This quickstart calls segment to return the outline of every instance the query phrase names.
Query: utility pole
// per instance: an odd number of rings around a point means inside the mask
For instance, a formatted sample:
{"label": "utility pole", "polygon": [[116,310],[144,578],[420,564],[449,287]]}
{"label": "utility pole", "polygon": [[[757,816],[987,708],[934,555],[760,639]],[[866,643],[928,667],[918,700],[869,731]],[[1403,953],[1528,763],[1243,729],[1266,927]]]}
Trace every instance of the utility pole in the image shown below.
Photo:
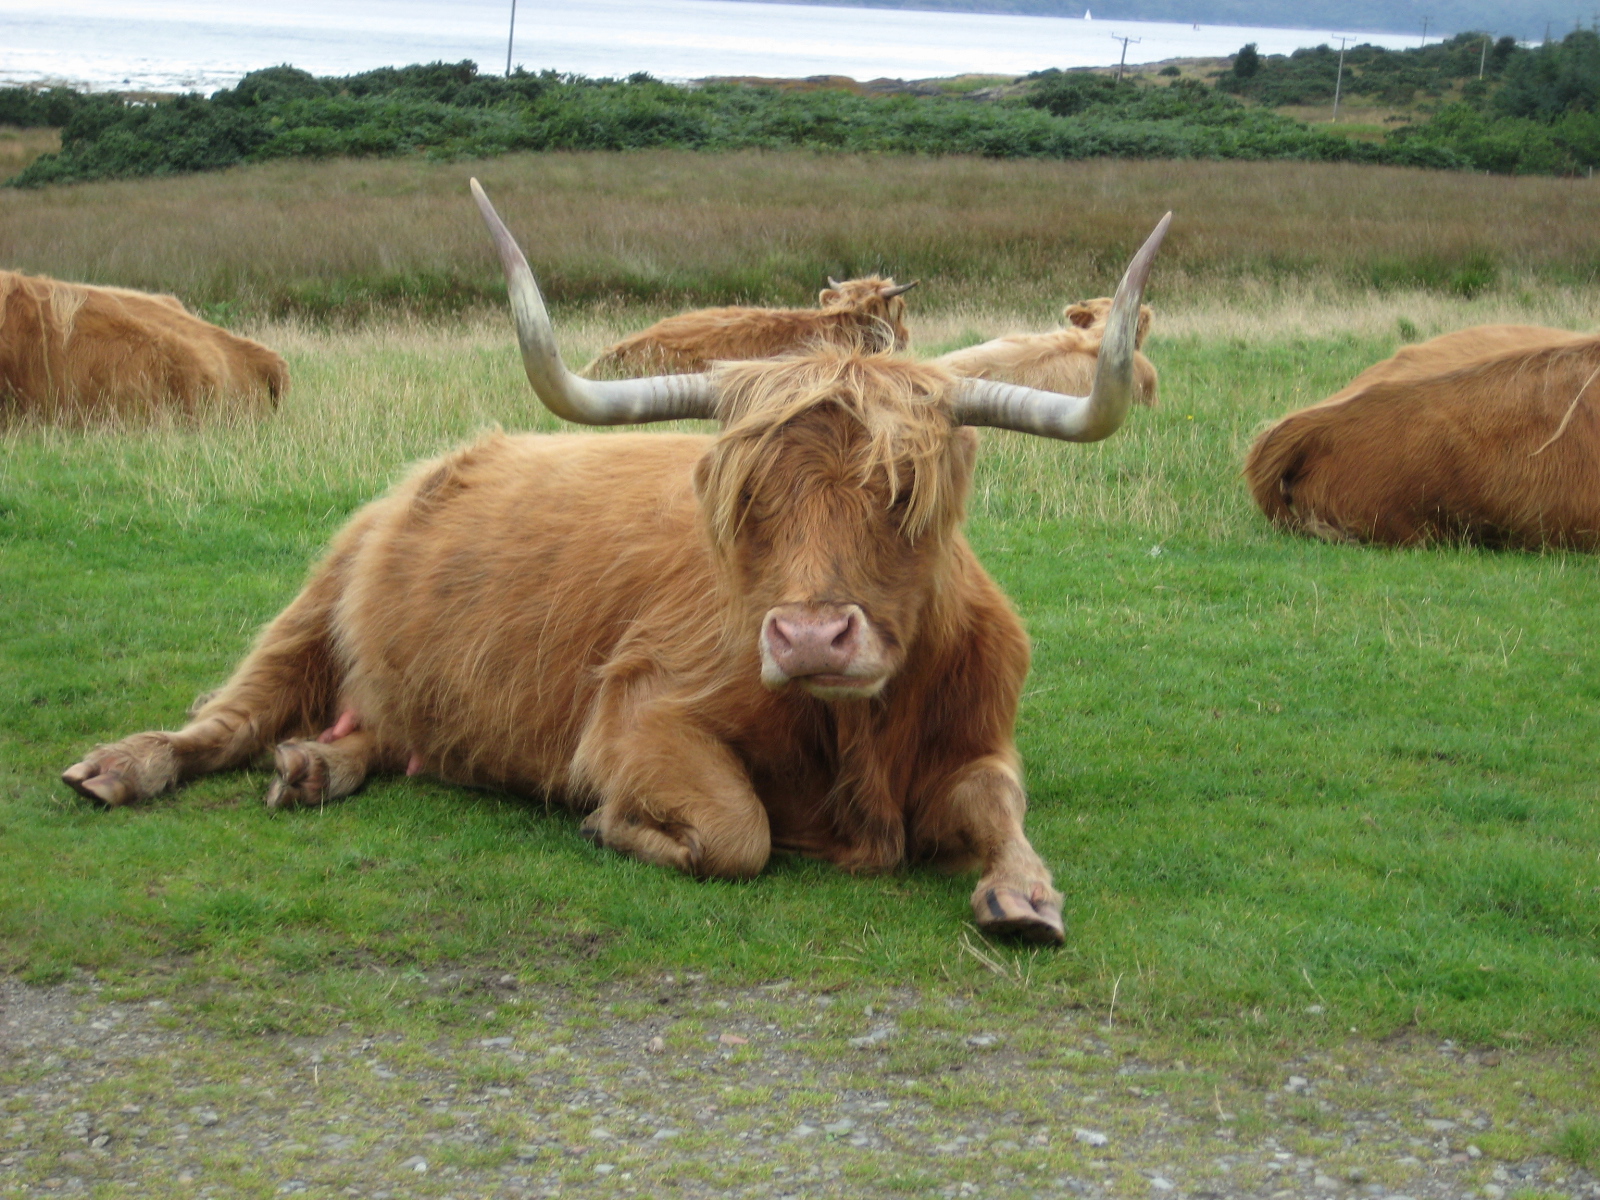
{"label": "utility pole", "polygon": [[1430,20],[1430,16],[1425,15],[1423,19],[1422,28],[1422,36],[1421,45],[1425,47],[1426,43],[1427,31]]}
{"label": "utility pole", "polygon": [[1116,80],[1120,83],[1124,71],[1127,47],[1130,42],[1137,44],[1142,42],[1142,38],[1134,38],[1117,35],[1109,35],[1115,40],[1122,42],[1122,52],[1117,71]]}
{"label": "utility pole", "polygon": [[1341,42],[1336,79],[1336,87],[1333,105],[1332,123],[1336,123],[1342,87],[1342,66],[1347,42],[1354,39],[1348,36],[1332,35],[1338,36]]}
{"label": "utility pole", "polygon": [[1550,40],[1551,21],[1547,20],[1543,43],[1543,44],[1548,45]]}
{"label": "utility pole", "polygon": [[1482,48],[1480,54],[1480,67],[1478,75],[1479,80],[1483,80],[1487,50],[1489,45],[1490,35],[1485,34],[1483,39]]}
{"label": "utility pole", "polygon": [[512,68],[512,49],[514,41],[514,35],[516,4],[516,0],[511,0],[510,23],[508,34],[508,46],[506,68],[505,74],[509,78]]}

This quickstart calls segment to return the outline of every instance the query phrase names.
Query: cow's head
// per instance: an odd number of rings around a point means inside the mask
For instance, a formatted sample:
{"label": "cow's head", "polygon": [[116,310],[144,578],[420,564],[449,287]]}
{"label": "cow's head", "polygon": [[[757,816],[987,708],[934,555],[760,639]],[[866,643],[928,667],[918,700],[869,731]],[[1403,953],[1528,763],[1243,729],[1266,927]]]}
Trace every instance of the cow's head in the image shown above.
{"label": "cow's head", "polygon": [[[1112,309],[1113,299],[1107,296],[1069,304],[1063,311],[1063,324],[1087,331],[1103,330]],[[1150,306],[1140,305],[1135,337],[1135,348],[1141,347],[1149,330],[1153,315]]]}
{"label": "cow's head", "polygon": [[1134,343],[1140,296],[1171,215],[1165,216],[1128,269],[1109,313],[1090,395],[1073,396],[982,380],[957,379],[941,368],[877,353],[826,347],[779,359],[720,365],[708,374],[594,382],[571,375],[562,364],[544,304],[522,253],[474,179],[472,189],[502,255],[526,371],[541,401],[560,417],[588,424],[619,424],[690,418],[717,419],[723,430],[696,467],[694,482],[706,527],[737,608],[735,625],[756,639],[763,683],[772,688],[798,687],[828,700],[871,697],[893,677],[937,597],[952,540],[962,520],[977,444],[972,426],[993,426],[1073,441],[1098,441],[1119,429],[1133,398]]}
{"label": "cow's head", "polygon": [[823,311],[853,313],[859,318],[865,342],[869,348],[903,350],[909,344],[909,332],[905,324],[906,305],[902,296],[918,285],[918,281],[898,286],[893,279],[874,276],[840,282],[829,277],[829,287],[819,292],[819,306]]}

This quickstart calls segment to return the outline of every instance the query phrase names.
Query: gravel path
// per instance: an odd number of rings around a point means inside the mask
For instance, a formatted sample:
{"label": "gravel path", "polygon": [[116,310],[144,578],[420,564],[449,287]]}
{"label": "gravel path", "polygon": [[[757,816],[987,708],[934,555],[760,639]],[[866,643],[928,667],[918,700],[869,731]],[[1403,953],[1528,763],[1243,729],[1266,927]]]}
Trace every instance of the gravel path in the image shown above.
{"label": "gravel path", "polygon": [[795,985],[730,990],[690,975],[574,993],[521,987],[512,976],[473,978],[449,972],[435,977],[441,987],[471,983],[483,1026],[421,1035],[341,1029],[325,1037],[220,1038],[158,1001],[111,1002],[94,982],[36,988],[0,977],[0,1196],[301,1196],[402,1197],[600,1196],[1287,1197],[1600,1197],[1600,1181],[1549,1153],[1552,1131],[1595,1097],[1581,1059],[1464,1051],[1449,1044],[1349,1045],[1308,1057],[1258,1057],[1208,1069],[1160,1057],[1149,1042],[1082,1012],[986,1017],[980,1000],[812,994]]}

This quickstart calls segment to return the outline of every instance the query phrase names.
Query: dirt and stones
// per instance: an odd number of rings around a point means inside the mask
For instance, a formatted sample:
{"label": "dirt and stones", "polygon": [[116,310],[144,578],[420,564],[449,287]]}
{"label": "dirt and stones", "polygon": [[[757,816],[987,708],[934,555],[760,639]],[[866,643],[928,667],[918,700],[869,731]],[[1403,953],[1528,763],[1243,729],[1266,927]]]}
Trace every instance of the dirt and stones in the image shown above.
{"label": "dirt and stones", "polygon": [[118,999],[92,981],[39,988],[0,978],[0,1196],[326,1196],[330,1197],[765,1196],[1405,1197],[1600,1197],[1596,1178],[1550,1151],[1566,1094],[1579,1114],[1585,1093],[1573,1061],[1425,1043],[1345,1045],[1301,1056],[1245,1056],[1211,1067],[1167,1058],[1151,1042],[1080,1011],[999,1018],[980,997],[820,994],[786,983],[734,990],[690,975],[599,987],[585,993],[444,973],[435,983],[468,991],[486,1007],[455,1027],[335,1028],[324,1036],[227,1037],[166,1001]]}

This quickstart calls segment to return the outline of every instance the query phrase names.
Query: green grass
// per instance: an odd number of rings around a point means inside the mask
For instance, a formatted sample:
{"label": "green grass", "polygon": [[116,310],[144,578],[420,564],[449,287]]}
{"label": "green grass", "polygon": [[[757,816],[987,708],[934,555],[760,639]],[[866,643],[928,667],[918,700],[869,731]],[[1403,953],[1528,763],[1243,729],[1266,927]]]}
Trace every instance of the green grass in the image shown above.
{"label": "green grass", "polygon": [[[591,848],[562,810],[420,780],[380,779],[346,804],[270,817],[259,771],[217,776],[143,806],[100,812],[54,779],[89,744],[176,722],[195,693],[218,683],[346,516],[411,461],[493,422],[553,428],[526,392],[504,324],[383,328],[340,335],[267,330],[289,355],[296,385],[280,415],[259,425],[75,433],[13,428],[0,463],[0,743],[0,965],[40,981],[90,969],[125,993],[173,996],[219,1028],[240,1031],[481,1019],[500,971],[561,983],[691,969],[731,982],[799,978],[824,986],[981,990],[993,1014],[1066,1006],[1191,1048],[1383,1037],[1409,1029],[1474,1043],[1581,1044],[1600,1020],[1600,885],[1592,607],[1600,564],[1590,556],[1335,548],[1268,530],[1235,478],[1242,449],[1264,418],[1327,393],[1396,345],[1388,334],[1200,336],[1181,315],[1147,347],[1163,372],[1163,406],[1094,448],[989,436],[969,535],[1025,617],[1036,653],[1019,731],[1031,791],[1030,833],[1068,897],[1068,947],[1034,954],[967,939],[967,879],[919,871],[858,879],[791,857],[749,883],[698,883]],[[614,327],[566,320],[574,360],[603,343]],[[453,963],[463,977],[442,988],[422,974]],[[932,1048],[902,1070],[938,1071],[943,1059]]]}

